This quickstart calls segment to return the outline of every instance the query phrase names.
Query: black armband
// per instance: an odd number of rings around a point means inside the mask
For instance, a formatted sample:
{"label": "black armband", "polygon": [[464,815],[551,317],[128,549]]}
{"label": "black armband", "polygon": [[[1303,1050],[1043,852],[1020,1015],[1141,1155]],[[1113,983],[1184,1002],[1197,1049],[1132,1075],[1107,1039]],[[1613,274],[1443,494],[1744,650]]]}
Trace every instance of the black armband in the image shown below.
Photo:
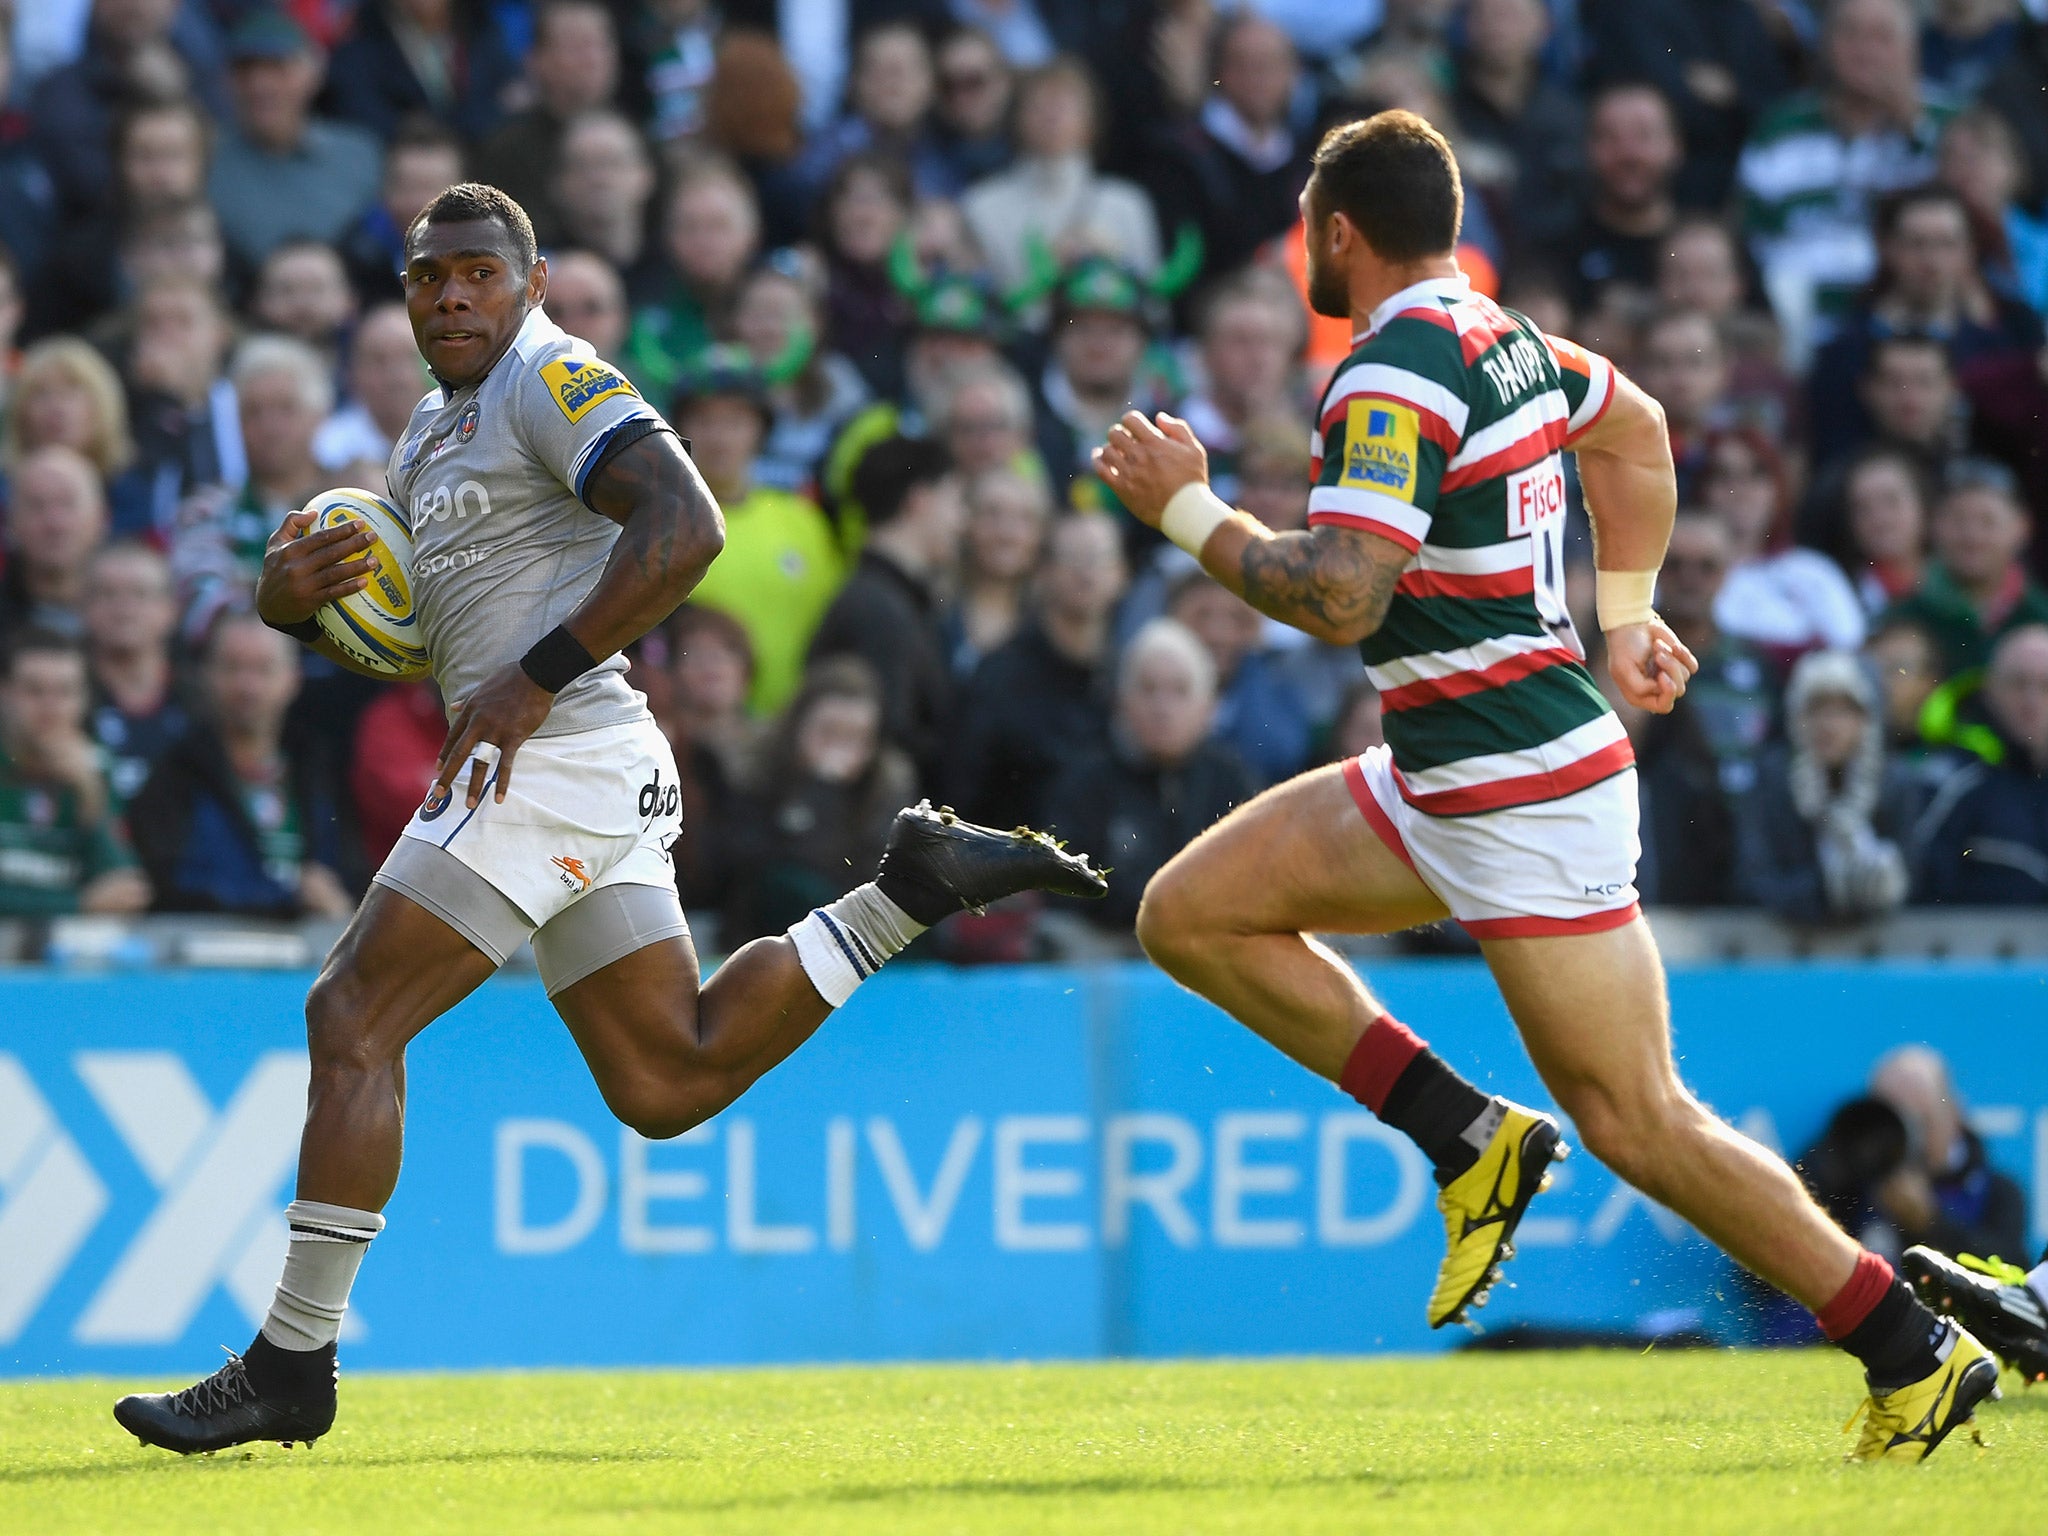
{"label": "black armband", "polygon": [[291,637],[309,647],[315,646],[325,633],[316,618],[310,617],[292,624],[277,624],[265,619],[266,626]]}
{"label": "black armband", "polygon": [[521,659],[521,668],[531,680],[550,694],[557,694],[579,677],[598,666],[598,662],[565,626],[558,625],[529,649]]}

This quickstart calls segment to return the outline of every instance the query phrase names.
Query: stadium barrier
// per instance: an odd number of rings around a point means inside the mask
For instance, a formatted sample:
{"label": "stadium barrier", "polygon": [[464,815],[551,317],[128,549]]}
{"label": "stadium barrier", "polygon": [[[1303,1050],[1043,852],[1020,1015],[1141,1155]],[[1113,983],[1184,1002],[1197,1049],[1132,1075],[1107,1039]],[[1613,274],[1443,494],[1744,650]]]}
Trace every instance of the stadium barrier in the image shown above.
{"label": "stadium barrier", "polygon": [[[1421,1308],[1442,1242],[1423,1160],[1358,1108],[1144,966],[958,970],[904,965],[874,981],[800,1053],[717,1120],[673,1142],[647,1143],[613,1123],[535,981],[494,981],[412,1047],[406,1174],[357,1288],[347,1360],[378,1368],[919,1358],[1421,1350],[1460,1340],[1426,1331]],[[0,1373],[193,1373],[249,1338],[278,1270],[307,1070],[298,1023],[306,972],[180,971],[0,974]],[[2037,1241],[2048,1206],[2048,1053],[2012,1046],[2036,1038],[2048,984],[2038,963],[1681,967],[1673,981],[1685,1075],[1711,1104],[1769,1143],[1798,1150],[1887,1046],[1925,1039],[1949,1054],[1995,1159],[2033,1192]],[[1734,1273],[1693,1234],[1581,1155],[1524,1226],[1519,1260],[1483,1320],[1741,1337],[1747,1325]],[[1483,969],[1468,961],[1391,961],[1371,968],[1390,1005],[1487,1086],[1542,1101]]]}

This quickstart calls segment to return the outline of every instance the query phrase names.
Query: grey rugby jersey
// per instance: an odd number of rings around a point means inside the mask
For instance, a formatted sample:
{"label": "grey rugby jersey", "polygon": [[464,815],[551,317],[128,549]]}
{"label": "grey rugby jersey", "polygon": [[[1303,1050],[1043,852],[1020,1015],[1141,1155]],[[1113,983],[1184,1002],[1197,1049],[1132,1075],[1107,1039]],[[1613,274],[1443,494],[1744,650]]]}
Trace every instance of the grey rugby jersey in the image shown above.
{"label": "grey rugby jersey", "polygon": [[[508,350],[478,385],[451,394],[437,388],[420,402],[394,448],[386,473],[391,499],[408,515],[414,542],[414,599],[437,681],[450,709],[495,671],[515,661],[578,606],[595,584],[621,529],[582,504],[586,479],[615,430],[637,421],[661,419],[617,372],[535,309]],[[627,684],[625,658],[614,656],[561,691],[537,736],[562,735],[644,718],[645,698]]]}

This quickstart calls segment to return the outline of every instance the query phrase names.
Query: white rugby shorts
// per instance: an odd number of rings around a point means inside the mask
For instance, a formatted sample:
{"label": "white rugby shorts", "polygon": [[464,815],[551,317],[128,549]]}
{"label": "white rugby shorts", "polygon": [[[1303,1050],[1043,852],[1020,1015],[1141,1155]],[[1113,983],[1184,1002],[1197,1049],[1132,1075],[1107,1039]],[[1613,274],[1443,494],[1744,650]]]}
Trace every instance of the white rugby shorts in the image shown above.
{"label": "white rugby shorts", "polygon": [[1633,766],[1561,798],[1458,817],[1436,817],[1412,807],[1399,791],[1390,749],[1383,744],[1343,764],[1344,779],[1361,813],[1390,850],[1406,862],[1468,932],[1478,939],[1570,935],[1620,927],[1637,915],[1638,894],[1633,883],[1639,854],[1637,776]]}
{"label": "white rugby shorts", "polygon": [[432,789],[402,833],[444,850],[509,899],[538,928],[591,891],[620,884],[674,888],[674,871],[669,851],[681,828],[680,781],[668,741],[650,718],[581,732],[530,739],[515,754],[506,800],[494,800],[497,770],[492,770],[479,805],[472,811],[465,804],[469,772],[458,774],[452,795]]}

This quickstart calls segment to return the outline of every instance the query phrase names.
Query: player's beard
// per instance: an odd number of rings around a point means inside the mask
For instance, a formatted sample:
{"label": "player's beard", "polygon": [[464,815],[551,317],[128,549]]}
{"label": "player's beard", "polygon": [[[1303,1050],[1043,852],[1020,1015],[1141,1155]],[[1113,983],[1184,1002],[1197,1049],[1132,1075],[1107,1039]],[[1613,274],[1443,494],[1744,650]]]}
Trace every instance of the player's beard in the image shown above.
{"label": "player's beard", "polygon": [[1312,237],[1307,259],[1307,299],[1310,307],[1317,315],[1347,320],[1350,316],[1349,290],[1342,274],[1317,258]]}

